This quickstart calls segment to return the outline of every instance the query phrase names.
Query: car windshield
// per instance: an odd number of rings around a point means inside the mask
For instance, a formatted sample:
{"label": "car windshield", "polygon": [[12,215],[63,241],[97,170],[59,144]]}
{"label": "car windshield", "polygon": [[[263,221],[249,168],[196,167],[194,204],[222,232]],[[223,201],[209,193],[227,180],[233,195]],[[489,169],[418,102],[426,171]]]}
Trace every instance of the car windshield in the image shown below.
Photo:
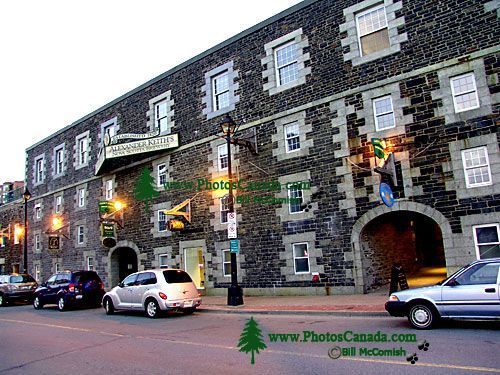
{"label": "car windshield", "polygon": [[167,283],[171,284],[174,283],[185,283],[192,282],[192,280],[189,275],[185,272],[181,270],[165,270],[167,271],[163,271],[163,274]]}
{"label": "car windshield", "polygon": [[25,283],[34,282],[34,280],[31,276],[27,275],[18,275],[14,276],[11,276],[10,279],[10,283],[15,283],[13,284],[20,283]]}
{"label": "car windshield", "polygon": [[466,268],[470,266],[470,264],[469,264],[466,266],[461,268],[455,272],[451,275],[444,279],[438,282],[436,285],[442,285],[449,280],[453,278],[460,272]]}

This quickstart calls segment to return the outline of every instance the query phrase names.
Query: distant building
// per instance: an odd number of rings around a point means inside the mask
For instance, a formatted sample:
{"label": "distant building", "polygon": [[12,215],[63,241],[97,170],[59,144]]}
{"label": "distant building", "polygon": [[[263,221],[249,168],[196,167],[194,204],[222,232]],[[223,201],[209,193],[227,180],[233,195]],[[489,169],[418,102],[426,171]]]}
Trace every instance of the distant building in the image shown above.
{"label": "distant building", "polygon": [[21,268],[23,237],[20,233],[24,225],[23,204],[22,196],[24,191],[24,182],[20,181],[6,182],[0,185],[0,274],[16,272],[20,272]]}
{"label": "distant building", "polygon": [[[473,259],[500,256],[500,245],[499,60],[498,31],[500,27],[498,1],[348,0],[307,0],[251,28],[138,87],[27,149],[26,180],[33,197],[29,202],[29,268],[43,280],[59,268],[96,269],[109,288],[132,271],[169,265],[187,270],[200,289],[210,294],[223,294],[230,283],[230,253],[227,233],[228,203],[224,193],[191,189],[165,189],[166,183],[212,181],[227,177],[228,152],[218,125],[227,113],[242,127],[240,137],[257,142],[257,156],[240,146],[231,147],[235,179],[248,182],[278,181],[282,190],[237,191],[237,230],[241,248],[237,256],[239,281],[247,294],[297,294],[366,292],[388,282],[392,263],[399,262],[408,272],[424,267],[445,269],[450,274]],[[107,249],[101,243],[98,202],[118,200],[126,203],[123,228],[117,227],[117,245]],[[170,231],[165,211],[190,198],[192,221],[183,232]],[[152,199],[149,212],[134,192],[140,179],[153,182],[159,195]],[[55,215],[62,221],[67,238],[61,236],[60,249],[49,250],[47,232]],[[395,163],[395,181],[374,171],[391,153]],[[383,204],[379,190],[382,182],[393,185],[394,203]],[[374,157],[373,139],[380,144],[380,158]],[[168,135],[172,143],[178,135],[179,147],[167,148]],[[287,184],[307,181],[308,187]],[[318,272],[319,283],[311,281]]]}
{"label": "distant building", "polygon": [[9,203],[18,199],[21,197],[24,191],[24,181],[15,181],[13,182],[5,182],[0,185],[0,205]]}

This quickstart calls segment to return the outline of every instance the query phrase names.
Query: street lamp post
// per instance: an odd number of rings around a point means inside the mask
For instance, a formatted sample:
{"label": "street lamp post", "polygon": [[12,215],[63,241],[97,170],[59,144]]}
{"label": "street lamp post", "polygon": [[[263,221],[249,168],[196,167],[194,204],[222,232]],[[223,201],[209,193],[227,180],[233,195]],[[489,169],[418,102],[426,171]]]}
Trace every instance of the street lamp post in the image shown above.
{"label": "street lamp post", "polygon": [[28,212],[27,205],[28,201],[31,197],[31,195],[27,187],[26,188],[23,194],[24,204],[24,242],[23,259],[23,263],[24,273],[28,273],[28,252],[27,248],[28,238]]}
{"label": "street lamp post", "polygon": [[[234,198],[232,186],[232,174],[231,151],[231,136],[236,132],[236,124],[230,116],[226,115],[220,126],[225,137],[227,146],[228,168],[229,191],[228,198],[229,213],[234,213]],[[231,267],[231,285],[228,290],[228,295],[227,304],[231,306],[243,305],[243,297],[242,288],[238,285],[237,274],[237,268],[236,253],[232,252],[230,253]]]}

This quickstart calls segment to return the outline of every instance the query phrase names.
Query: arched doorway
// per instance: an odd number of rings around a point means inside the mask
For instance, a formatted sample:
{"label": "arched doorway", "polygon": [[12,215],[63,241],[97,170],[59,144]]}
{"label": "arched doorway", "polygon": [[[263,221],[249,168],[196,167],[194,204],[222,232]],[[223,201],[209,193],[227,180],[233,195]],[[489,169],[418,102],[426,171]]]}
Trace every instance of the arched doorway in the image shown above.
{"label": "arched doorway", "polygon": [[361,259],[366,290],[370,291],[386,285],[390,282],[392,264],[401,264],[407,275],[410,287],[416,287],[434,284],[446,277],[446,267],[443,242],[441,231],[437,223],[423,214],[409,211],[395,211],[378,216],[365,225],[361,232]]}
{"label": "arched doorway", "polygon": [[[430,283],[446,274],[444,267],[449,255],[453,252],[453,243],[451,227],[446,217],[434,208],[416,202],[398,201],[390,208],[384,205],[377,206],[360,217],[353,226],[351,234],[351,244],[353,253],[353,273],[356,292],[365,293],[374,289],[390,280],[390,268],[397,257],[390,250],[396,248],[402,249],[407,248],[412,249],[402,253],[395,252],[407,265],[411,271],[425,271],[420,275],[422,279],[409,287],[425,285],[425,276]],[[396,240],[386,240],[392,237]]]}
{"label": "arched doorway", "polygon": [[137,254],[135,250],[129,247],[117,247],[112,250],[110,258],[110,275],[109,275],[111,287],[115,286],[127,276],[130,274],[138,271],[138,259]]}

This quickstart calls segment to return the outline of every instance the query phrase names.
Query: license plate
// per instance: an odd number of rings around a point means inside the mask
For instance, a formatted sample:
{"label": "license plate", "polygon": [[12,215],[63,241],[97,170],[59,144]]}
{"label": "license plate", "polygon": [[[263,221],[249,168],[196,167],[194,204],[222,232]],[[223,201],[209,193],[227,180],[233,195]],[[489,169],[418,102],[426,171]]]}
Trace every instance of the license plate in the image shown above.
{"label": "license plate", "polygon": [[193,303],[193,301],[191,300],[189,301],[185,301],[184,303],[184,307],[192,307]]}
{"label": "license plate", "polygon": [[76,299],[81,299],[84,297],[81,295],[76,295]]}

